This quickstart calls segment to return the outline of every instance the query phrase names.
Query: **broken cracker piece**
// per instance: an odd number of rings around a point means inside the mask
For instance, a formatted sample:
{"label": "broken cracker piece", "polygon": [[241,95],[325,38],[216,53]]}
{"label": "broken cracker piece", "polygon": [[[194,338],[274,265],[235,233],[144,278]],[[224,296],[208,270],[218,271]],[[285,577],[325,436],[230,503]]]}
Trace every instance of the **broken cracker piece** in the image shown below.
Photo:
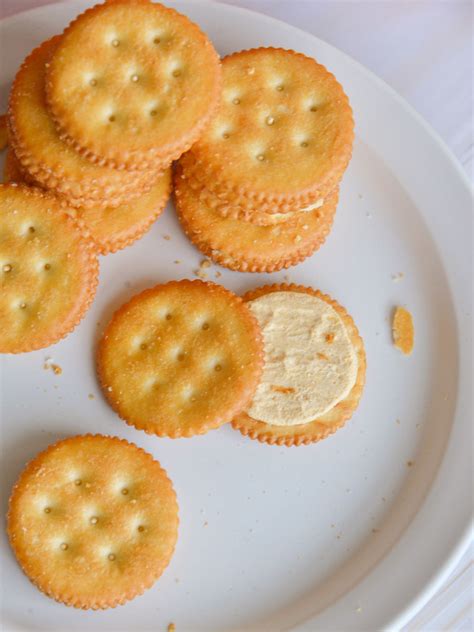
{"label": "broken cracker piece", "polygon": [[402,307],[398,306],[395,310],[392,323],[392,329],[394,346],[401,350],[405,355],[409,355],[412,351],[414,346],[414,328],[412,315],[409,311]]}

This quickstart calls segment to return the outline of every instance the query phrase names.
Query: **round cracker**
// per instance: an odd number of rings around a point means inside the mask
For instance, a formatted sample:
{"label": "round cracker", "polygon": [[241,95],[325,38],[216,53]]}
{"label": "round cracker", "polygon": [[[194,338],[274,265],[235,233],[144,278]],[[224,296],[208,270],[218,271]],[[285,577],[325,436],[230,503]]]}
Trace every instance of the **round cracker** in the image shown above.
{"label": "round cracker", "polygon": [[219,58],[210,41],[198,27],[186,17],[172,9],[144,0],[117,0],[90,8],[74,20],[66,30],[48,68],[46,86],[48,103],[56,123],[63,135],[81,151],[95,161],[104,161],[122,168],[152,166],[159,157],[176,158],[194,143],[214,113],[220,93],[220,65]]}
{"label": "round cracker", "polygon": [[279,445],[294,446],[316,442],[326,438],[340,428],[350,419],[357,407],[361,398],[365,382],[366,366],[366,359],[363,341],[352,318],[343,307],[329,296],[311,288],[292,284],[277,284],[261,287],[246,293],[242,299],[247,302],[269,293],[286,291],[307,293],[327,302],[333,307],[343,322],[357,355],[358,367],[355,383],[348,395],[328,412],[309,423],[291,426],[277,426],[252,419],[246,412],[239,413],[232,421],[232,426],[244,435],[262,442]]}
{"label": "round cracker", "polygon": [[13,489],[9,503],[8,532],[10,543],[20,565],[27,576],[46,595],[69,606],[86,609],[103,609],[117,606],[141,594],[155,582],[167,566],[173,553],[177,537],[178,509],[175,492],[166,473],[149,453],[122,439],[98,435],[73,436],[51,445],[27,465]]}
{"label": "round cracker", "polygon": [[251,272],[272,272],[298,264],[317,250],[324,242],[331,229],[337,205],[338,191],[329,196],[327,202],[320,209],[302,214],[292,221],[271,226],[263,226],[222,216],[219,212],[209,207],[196,191],[192,190],[185,180],[180,179],[178,172],[175,179],[175,191],[176,206],[180,222],[189,239],[207,256],[217,263],[232,270]]}
{"label": "round cracker", "polygon": [[72,219],[65,214],[55,197],[33,188],[13,184],[0,186],[0,203],[2,210],[0,217],[0,353],[18,353],[46,347],[58,341],[74,329],[86,312],[94,297],[98,280],[98,262],[92,242],[84,236]]}
{"label": "round cracker", "polygon": [[40,45],[26,58],[16,76],[10,93],[8,114],[9,120],[11,143],[23,170],[42,186],[51,189],[73,201],[87,199],[94,201],[96,205],[100,200],[117,198],[123,203],[149,189],[155,180],[158,170],[128,172],[97,165],[86,159],[60,138],[46,105],[44,92],[45,66],[61,40],[61,36],[56,36]]}
{"label": "round cracker", "polygon": [[186,437],[206,432],[229,421],[248,405],[257,387],[262,369],[262,340],[256,320],[240,298],[219,285],[197,281],[182,280],[156,286],[137,295],[115,313],[99,345],[97,356],[98,375],[106,398],[114,409],[128,424],[159,436]]}
{"label": "round cracker", "polygon": [[313,59],[292,51],[274,48],[260,48],[235,53],[223,59],[223,90],[218,114],[190,152],[196,171],[212,192],[226,194],[230,202],[235,198],[249,198],[253,204],[267,204],[277,206],[280,213],[283,203],[293,201],[296,209],[324,197],[337,185],[350,159],[354,134],[352,112],[346,95],[335,77]]}

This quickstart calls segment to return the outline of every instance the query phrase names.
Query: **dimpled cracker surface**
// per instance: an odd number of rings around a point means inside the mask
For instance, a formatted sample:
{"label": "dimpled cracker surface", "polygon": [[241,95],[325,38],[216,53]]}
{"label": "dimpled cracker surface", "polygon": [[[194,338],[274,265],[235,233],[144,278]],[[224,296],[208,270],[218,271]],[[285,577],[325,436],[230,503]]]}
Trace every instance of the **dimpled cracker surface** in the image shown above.
{"label": "dimpled cracker surface", "polygon": [[352,111],[342,88],[332,74],[314,60],[292,51],[270,48],[260,48],[233,54],[223,59],[223,90],[218,114],[192,149],[191,153],[203,178],[213,190],[229,190],[236,195],[254,198],[262,202],[276,202],[310,193],[314,196],[324,195],[335,187],[349,161],[352,149],[353,127]]}
{"label": "dimpled cracker surface", "polygon": [[127,423],[160,436],[178,437],[200,434],[229,421],[249,403],[256,389],[262,370],[262,340],[256,321],[241,299],[219,285],[197,281],[182,280],[156,286],[137,295],[117,311],[107,327],[98,349],[97,360],[99,378],[104,392],[110,404]]}
{"label": "dimpled cracker surface", "polygon": [[49,66],[46,87],[48,103],[58,126],[69,139],[96,160],[109,160],[121,167],[142,166],[157,156],[177,157],[194,142],[213,113],[218,101],[220,86],[220,62],[212,44],[193,22],[174,10],[143,0],[119,0],[95,6],[78,17],[66,30]]}
{"label": "dimpled cracker surface", "polygon": [[28,56],[17,74],[11,90],[9,104],[9,121],[12,145],[23,168],[39,183],[71,198],[90,198],[94,200],[100,200],[104,198],[119,198],[124,201],[138,195],[152,185],[156,172],[127,172],[97,165],[86,159],[60,138],[53,121],[46,107],[44,88],[45,65],[57,46],[61,38],[57,36],[45,42]]}
{"label": "dimpled cracker surface", "polygon": [[49,596],[70,606],[95,609],[113,607],[135,597],[153,584],[166,567],[173,553],[177,536],[178,510],[175,492],[165,472],[149,453],[122,439],[98,435],[74,436],[50,446],[27,465],[16,484],[11,495],[8,517],[8,534],[12,548],[24,572],[37,587]]}
{"label": "dimpled cracker surface", "polygon": [[330,231],[334,217],[338,198],[338,191],[332,194],[321,208],[311,212],[304,213],[293,221],[272,226],[259,226],[252,223],[221,216],[216,210],[209,208],[196,191],[192,190],[187,183],[178,176],[175,181],[175,193],[178,216],[184,230],[192,242],[206,255],[221,265],[234,270],[253,272],[270,272],[295,265],[310,255],[323,244]]}
{"label": "dimpled cracker surface", "polygon": [[[249,416],[246,412],[242,412],[233,419],[232,426],[244,435],[262,442],[290,447],[319,441],[327,437],[343,426],[355,411],[361,398],[365,382],[366,366],[366,359],[363,341],[352,318],[343,307],[333,299],[317,290],[307,287],[291,284],[276,284],[258,288],[247,293],[242,297],[246,301],[251,301],[270,292],[279,292],[286,291],[307,293],[325,301],[333,307],[344,324],[357,356],[358,365],[355,383],[348,395],[327,412],[313,421],[304,424],[289,426],[279,426],[258,421]],[[326,342],[330,344],[330,339]]]}
{"label": "dimpled cracker surface", "polygon": [[97,285],[98,265],[92,244],[64,212],[54,197],[38,190],[18,185],[0,185],[0,353],[16,353],[45,347],[59,340],[72,330],[81,319],[93,299]]}

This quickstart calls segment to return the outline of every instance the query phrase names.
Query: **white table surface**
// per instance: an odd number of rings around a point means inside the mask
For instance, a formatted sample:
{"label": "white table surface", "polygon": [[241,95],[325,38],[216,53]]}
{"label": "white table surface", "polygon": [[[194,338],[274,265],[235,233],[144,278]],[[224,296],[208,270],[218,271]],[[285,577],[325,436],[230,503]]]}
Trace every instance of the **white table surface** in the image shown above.
{"label": "white table surface", "polygon": [[[473,18],[474,3],[468,0],[218,0],[224,3],[243,7],[277,18],[311,33],[332,44],[366,66],[395,89],[426,119],[445,142],[463,166],[470,179],[474,181],[473,120],[473,61],[474,57]],[[447,582],[404,630],[441,631],[470,631],[474,629],[473,599],[474,583],[473,562],[474,544],[468,550]],[[0,18],[49,3],[47,0],[0,0]]]}

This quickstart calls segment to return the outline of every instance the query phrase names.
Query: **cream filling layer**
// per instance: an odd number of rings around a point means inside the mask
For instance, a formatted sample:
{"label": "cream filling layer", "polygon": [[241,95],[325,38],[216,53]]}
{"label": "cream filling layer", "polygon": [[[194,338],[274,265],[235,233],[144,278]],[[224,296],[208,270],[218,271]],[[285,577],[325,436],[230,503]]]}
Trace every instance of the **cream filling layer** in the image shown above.
{"label": "cream filling layer", "polygon": [[325,199],[321,198],[314,203],[296,211],[292,211],[287,213],[273,213],[269,214],[271,218],[278,219],[288,219],[292,217],[297,214],[305,212],[310,212],[317,209],[322,207],[324,204],[324,200]]}
{"label": "cream filling layer", "polygon": [[265,363],[262,378],[247,414],[254,419],[277,426],[291,426],[310,422],[324,415],[348,395],[355,383],[358,369],[357,356],[342,319],[331,305],[318,297],[298,292],[283,291],[265,294],[247,304],[259,323],[263,335]]}

